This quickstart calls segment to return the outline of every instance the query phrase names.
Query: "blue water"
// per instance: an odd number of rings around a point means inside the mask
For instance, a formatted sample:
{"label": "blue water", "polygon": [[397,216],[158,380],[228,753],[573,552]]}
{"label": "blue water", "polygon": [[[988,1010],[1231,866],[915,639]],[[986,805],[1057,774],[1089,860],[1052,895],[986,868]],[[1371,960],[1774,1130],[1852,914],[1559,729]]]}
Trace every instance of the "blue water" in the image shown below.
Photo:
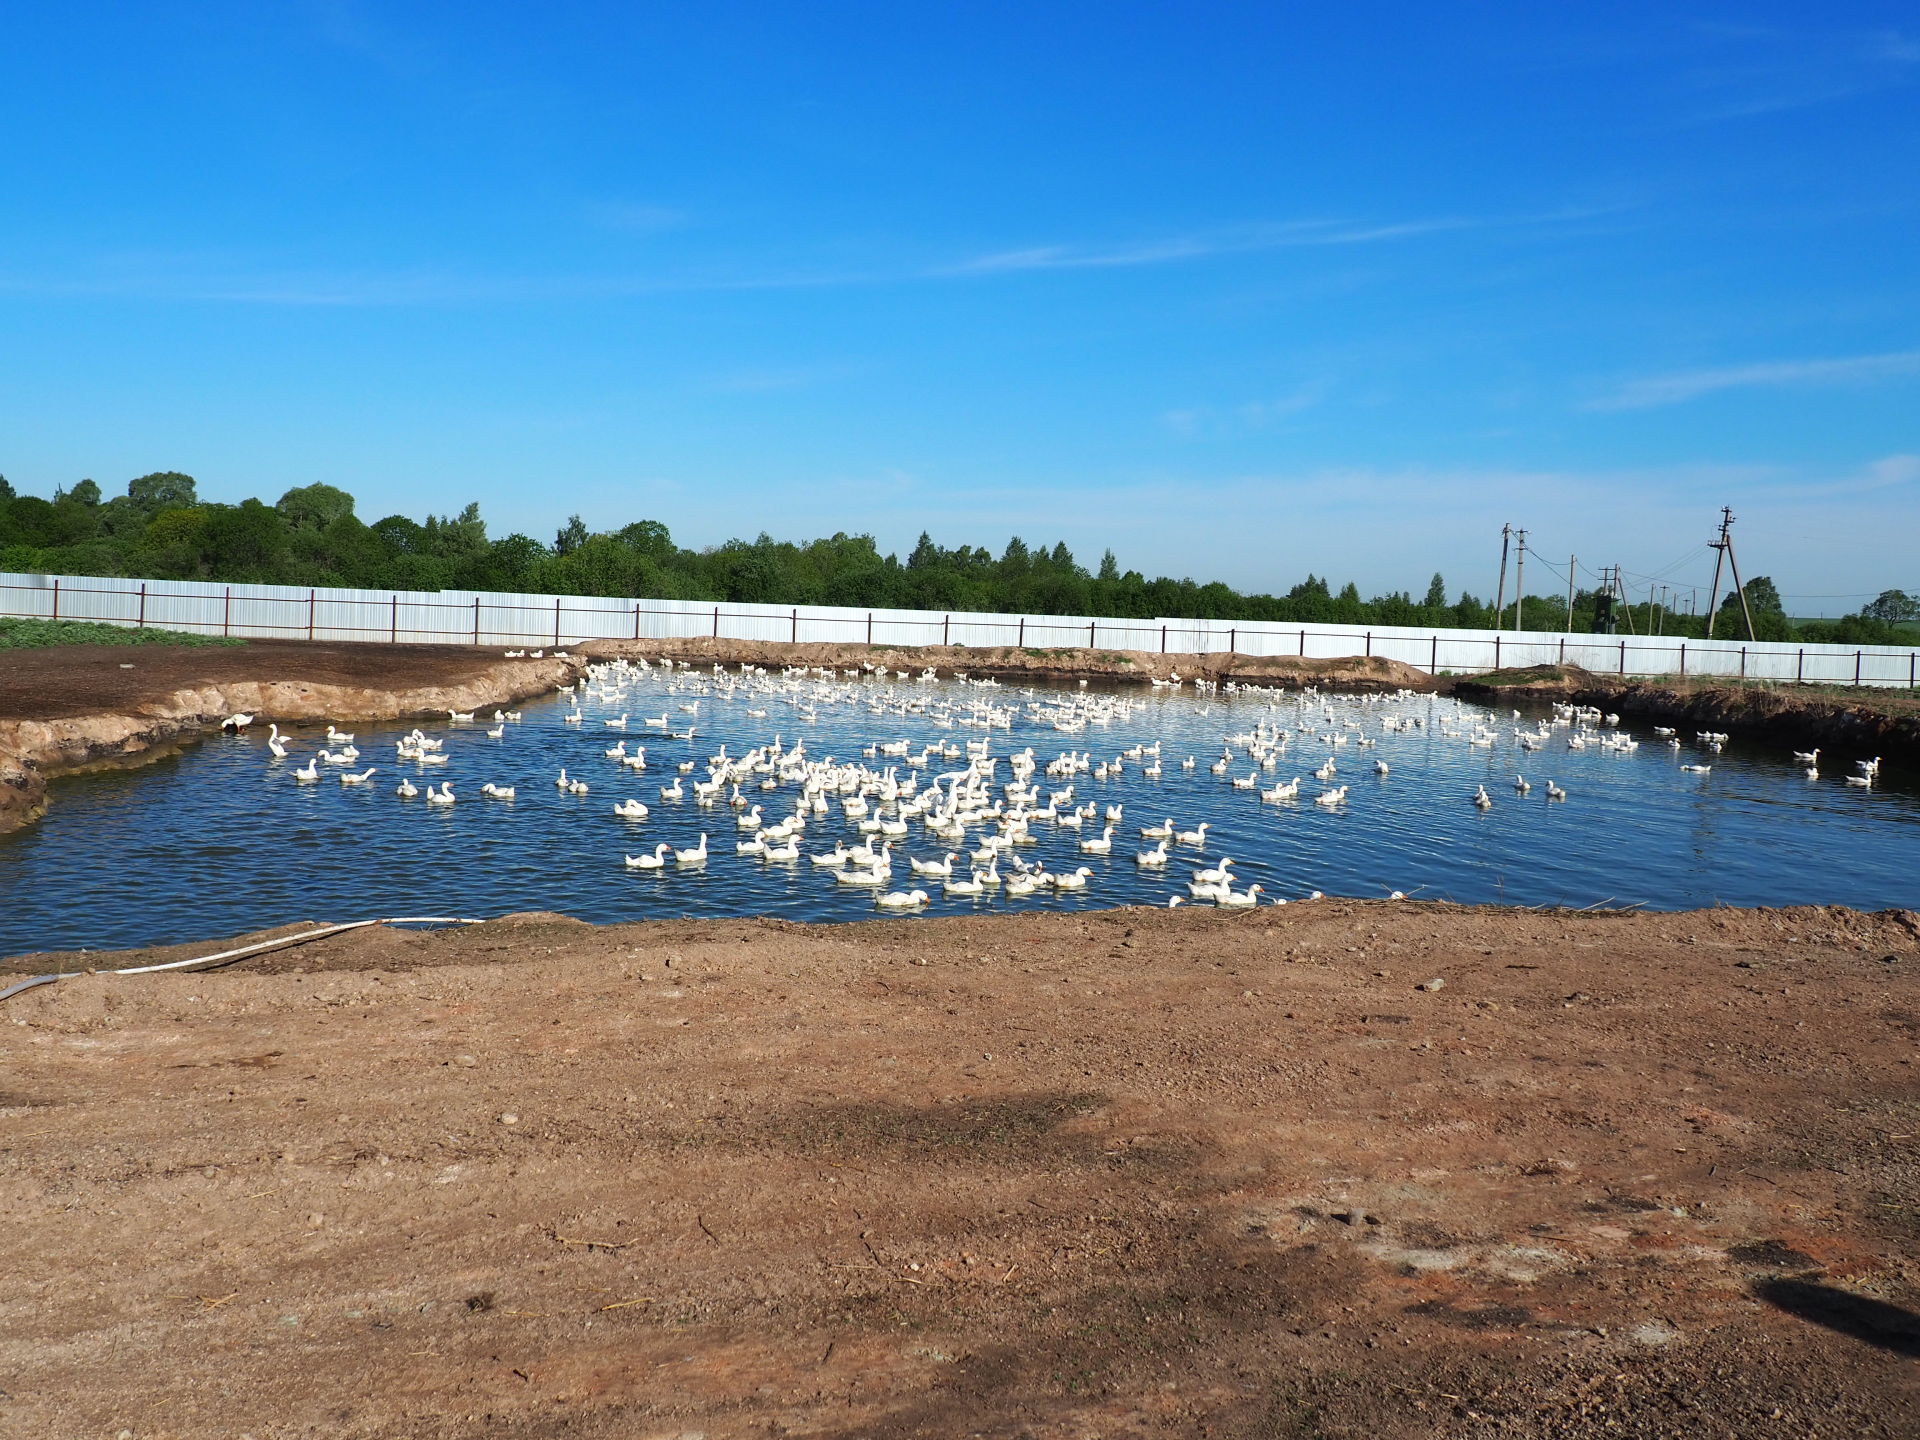
{"label": "blue water", "polygon": [[[1093,867],[1089,890],[1024,898],[935,899],[925,914],[1004,909],[1074,910],[1166,901],[1198,865],[1231,854],[1243,884],[1259,882],[1268,898],[1329,894],[1582,906],[1608,902],[1662,908],[1827,902],[1871,909],[1920,902],[1920,792],[1891,763],[1870,791],[1843,784],[1856,756],[1829,751],[1812,782],[1784,749],[1736,739],[1712,756],[1687,732],[1678,755],[1641,726],[1636,754],[1568,750],[1563,727],[1540,754],[1518,750],[1513,715],[1422,696],[1387,699],[1139,692],[1133,714],[1068,735],[1023,713],[1028,701],[1070,699],[1076,693],[850,680],[819,688],[816,719],[805,719],[777,675],[717,694],[710,674],[652,672],[613,706],[586,699],[584,725],[565,725],[568,697],[529,702],[498,741],[480,724],[425,723],[452,759],[442,768],[396,762],[391,742],[412,724],[351,725],[375,783],[345,788],[326,765],[318,785],[296,785],[292,771],[324,743],[323,726],[295,731],[291,758],[273,760],[261,731],[212,738],[146,768],[61,779],[41,823],[0,841],[0,951],[125,947],[219,937],[280,923],[404,914],[491,916],[518,910],[558,910],[593,921],[762,914],[831,922],[873,916],[872,894],[837,885],[828,870],[735,855],[734,811],[658,797],[679,764],[772,741],[880,769],[899,760],[861,757],[863,746],[892,740],[955,746],[985,737],[998,757],[1032,746],[1041,765],[1068,749],[1104,759],[1159,740],[1165,775],[1152,780],[1134,763],[1113,779],[1074,778],[1075,801],[1125,807],[1111,859],[1082,855],[1077,833],[1034,822],[1041,843],[1018,852],[1057,871]],[[1260,785],[1304,775],[1299,802],[1270,805],[1207,770],[1227,738],[1261,722],[1284,728],[1290,745]],[[1165,819],[1213,825],[1205,852],[1179,846],[1165,872],[1138,869],[1139,827]],[[706,832],[713,856],[701,870],[629,871],[621,858]],[[934,712],[979,704],[1024,708],[1008,730],[939,725]],[[861,839],[836,803],[800,837],[803,855]],[[599,722],[619,710],[632,714],[626,741],[646,745],[649,769],[641,776],[602,756],[621,736]],[[400,778],[452,782],[459,803],[443,808],[394,796]],[[914,888],[903,856],[936,857],[946,849],[915,820],[889,889]],[[1311,803],[1325,786],[1310,773],[1332,754],[1350,798],[1334,810]],[[641,716],[670,714],[677,731],[691,720],[676,707],[699,701],[693,741],[641,729]],[[772,821],[792,810],[795,787],[748,792]],[[562,764],[592,786],[588,796],[562,794],[552,783]],[[646,820],[616,819],[613,803],[633,796],[651,808]],[[1499,734],[1492,749],[1472,748],[1463,736],[1483,722]],[[518,788],[510,802],[481,796],[485,781]],[[1387,716],[1426,723],[1405,733],[1383,733]],[[1496,802],[1483,812],[1469,802],[1480,783]],[[965,766],[935,757],[922,778]],[[1569,791],[1563,803],[1545,798],[1549,778]],[[1680,763],[1712,763],[1709,775],[1681,773]],[[1342,731],[1355,739],[1336,749],[1320,737]],[[1514,792],[1516,772],[1534,782],[1530,796]],[[1232,776],[1253,769],[1238,747]]]}

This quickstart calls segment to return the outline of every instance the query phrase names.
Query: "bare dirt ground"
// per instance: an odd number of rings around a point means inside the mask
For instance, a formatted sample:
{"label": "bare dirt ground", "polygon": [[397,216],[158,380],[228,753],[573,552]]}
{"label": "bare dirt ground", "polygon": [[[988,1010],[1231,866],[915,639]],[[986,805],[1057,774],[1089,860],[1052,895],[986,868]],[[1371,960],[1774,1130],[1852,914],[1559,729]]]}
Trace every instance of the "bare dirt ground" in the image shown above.
{"label": "bare dirt ground", "polygon": [[462,684],[480,668],[501,658],[501,648],[290,641],[251,641],[239,646],[64,646],[9,651],[0,657],[0,721],[54,719],[130,709],[165,699],[180,689],[265,680],[382,690]]}
{"label": "bare dirt ground", "polygon": [[0,1434],[41,1437],[542,1437],[753,1436],[1802,1437],[1911,1437],[1920,1411],[1920,916],[1823,910],[1563,914],[1330,901],[1243,913],[1135,910],[809,927],[751,920],[595,927],[534,916],[442,933],[359,931],[211,973],[77,977],[1,1001]]}

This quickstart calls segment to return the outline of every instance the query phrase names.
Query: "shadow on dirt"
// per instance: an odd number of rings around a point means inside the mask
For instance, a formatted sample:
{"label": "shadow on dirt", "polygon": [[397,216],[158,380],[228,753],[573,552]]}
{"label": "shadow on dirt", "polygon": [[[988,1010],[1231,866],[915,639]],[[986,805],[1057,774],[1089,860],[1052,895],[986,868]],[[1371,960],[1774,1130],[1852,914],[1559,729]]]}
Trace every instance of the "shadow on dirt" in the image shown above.
{"label": "shadow on dirt", "polygon": [[1920,1358],[1920,1316],[1907,1309],[1806,1280],[1778,1279],[1756,1283],[1754,1293],[1760,1298],[1790,1314],[1887,1351],[1910,1358]]}

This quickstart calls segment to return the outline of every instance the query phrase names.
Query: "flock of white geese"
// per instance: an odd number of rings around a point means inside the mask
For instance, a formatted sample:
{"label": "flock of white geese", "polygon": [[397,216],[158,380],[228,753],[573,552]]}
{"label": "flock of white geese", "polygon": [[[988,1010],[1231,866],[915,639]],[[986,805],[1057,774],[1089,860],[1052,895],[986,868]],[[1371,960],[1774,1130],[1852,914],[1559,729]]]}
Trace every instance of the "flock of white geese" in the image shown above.
{"label": "flock of white geese", "polygon": [[[1339,814],[1350,802],[1341,762],[1385,778],[1392,767],[1371,754],[1386,738],[1428,730],[1477,750],[1511,745],[1524,755],[1559,747],[1630,755],[1641,746],[1611,713],[1556,703],[1550,718],[1500,734],[1485,712],[1410,692],[1330,700],[1312,689],[1293,691],[1187,681],[1201,697],[1264,700],[1268,712],[1248,729],[1223,736],[1218,757],[1164,757],[1162,740],[1134,744],[1096,761],[1091,749],[1064,749],[1044,761],[1032,745],[995,755],[993,735],[1021,726],[1077,738],[1127,722],[1147,704],[1137,697],[1089,691],[1004,690],[993,680],[859,669],[692,668],[683,661],[600,662],[559,692],[568,706],[559,724],[619,734],[588,761],[635,789],[649,768],[648,742],[697,747],[703,706],[738,705],[755,722],[782,713],[782,730],[743,751],[667,761],[659,801],[730,817],[735,856],[825,872],[835,885],[868,893],[881,911],[913,912],[940,898],[1021,897],[1087,891],[1102,872],[1090,863],[1049,866],[1032,855],[1044,835],[1073,844],[1072,859],[1106,861],[1128,854],[1143,876],[1169,876],[1182,852],[1197,860],[1206,855],[1210,823],[1182,826],[1169,817],[1127,827],[1123,805],[1082,799],[1080,787],[1137,770],[1146,779],[1203,771],[1215,779],[1214,795],[1281,807],[1300,803],[1303,776],[1278,777],[1295,746],[1319,756],[1312,805]],[[399,799],[445,808],[458,802],[451,780],[430,778],[452,760],[446,741],[456,734],[497,742],[523,721],[522,712],[495,709],[488,718],[452,711],[440,735],[416,727],[394,742],[395,764],[413,770],[393,790]],[[863,745],[857,758],[813,753],[804,732],[826,710],[858,708],[889,728],[980,732],[918,742],[896,737]],[[1166,901],[1248,909],[1263,903],[1263,885],[1240,887],[1232,856],[1194,865]],[[379,767],[361,767],[355,735],[328,724],[322,748],[291,771],[295,784],[312,785],[331,773],[343,787],[371,787]],[[691,847],[663,843],[620,859],[632,871],[697,870],[718,852],[705,831]],[[592,794],[593,783],[563,766],[551,782],[556,793],[575,798]],[[652,811],[630,794],[610,807],[629,828]],[[809,829],[829,827],[837,814],[842,830],[829,849],[802,845]],[[1880,773],[1878,758],[1859,762],[1847,785],[1869,788]],[[266,742],[275,765],[291,756],[288,736],[272,725]],[[488,800],[513,801],[520,787],[487,781],[476,792]],[[1694,738],[1707,755],[1720,752],[1729,737],[1704,730]],[[916,828],[932,846],[932,857],[904,854]],[[1818,779],[1818,750],[1793,755],[1810,779]],[[1655,735],[1678,757],[1683,744],[1673,729],[1658,728]],[[1496,804],[1483,783],[1467,799],[1483,812]],[[1565,803],[1569,790],[1547,778],[1544,801]],[[1512,792],[1525,800],[1534,784],[1516,773]],[[1680,772],[1707,776],[1711,763],[1679,763]],[[635,713],[642,695],[661,710],[656,716]],[[244,730],[254,717],[236,714],[225,728]],[[791,744],[782,740],[788,723],[802,732]]]}

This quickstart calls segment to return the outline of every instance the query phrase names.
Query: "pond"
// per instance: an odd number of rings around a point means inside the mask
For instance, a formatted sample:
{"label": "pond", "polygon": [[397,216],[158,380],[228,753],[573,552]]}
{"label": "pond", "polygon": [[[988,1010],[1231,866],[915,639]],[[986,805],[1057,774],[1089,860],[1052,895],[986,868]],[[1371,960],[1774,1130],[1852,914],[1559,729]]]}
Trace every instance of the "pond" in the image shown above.
{"label": "pond", "polygon": [[[414,723],[351,726],[361,757],[348,767],[317,762],[324,726],[292,732],[286,759],[272,757],[264,729],[209,738],[151,766],[56,780],[49,812],[36,826],[0,840],[0,953],[175,943],[303,920],[555,910],[596,922],[664,917],[774,915],[815,922],[874,916],[875,891],[843,884],[807,856],[868,839],[835,797],[799,837],[800,858],[786,863],[738,854],[737,808],[695,801],[711,757],[778,743],[781,757],[859,765],[926,789],[968,767],[968,741],[996,757],[991,794],[1012,780],[1010,756],[1032,749],[1039,800],[1072,786],[1060,813],[1098,806],[1079,831],[1036,818],[1013,855],[1057,873],[1090,868],[1085,890],[949,897],[904,862],[977,847],[991,820],[947,845],[912,819],[885,890],[929,889],[924,915],[1015,908],[1050,911],[1161,903],[1186,893],[1192,870],[1232,857],[1241,890],[1258,883],[1261,903],[1324,894],[1566,906],[1912,905],[1920,895],[1920,793],[1890,763],[1867,789],[1844,783],[1859,756],[1824,754],[1815,780],[1786,750],[1733,738],[1715,753],[1705,740],[1536,712],[1495,711],[1433,696],[1350,697],[1296,692],[1051,689],[895,678],[670,671],[657,667],[526,704],[517,722],[420,722],[445,764],[397,760],[395,746]],[[791,813],[801,790],[775,767],[746,781],[741,796],[772,822]],[[1170,818],[1181,832],[1208,823],[1205,847],[1173,844],[1164,870],[1139,867],[1140,831]],[[695,845],[704,832],[711,856],[703,865],[630,870],[623,858]],[[1121,809],[1110,856],[1085,853],[1110,805]],[[1047,766],[1069,752],[1095,768],[1049,779]],[[604,754],[645,746],[644,772]],[[423,791],[445,781],[457,803],[428,805]],[[578,795],[555,786],[560,768],[589,787]],[[660,796],[689,761],[681,800]],[[628,798],[648,807],[643,819],[613,813]],[[1299,775],[1294,799],[1261,798]],[[514,788],[511,800],[482,795],[485,783]],[[1315,803],[1334,786],[1348,787],[1341,804]],[[312,763],[321,779],[301,784],[295,771]],[[337,779],[373,766],[364,786]],[[403,778],[424,794],[397,797]]]}

